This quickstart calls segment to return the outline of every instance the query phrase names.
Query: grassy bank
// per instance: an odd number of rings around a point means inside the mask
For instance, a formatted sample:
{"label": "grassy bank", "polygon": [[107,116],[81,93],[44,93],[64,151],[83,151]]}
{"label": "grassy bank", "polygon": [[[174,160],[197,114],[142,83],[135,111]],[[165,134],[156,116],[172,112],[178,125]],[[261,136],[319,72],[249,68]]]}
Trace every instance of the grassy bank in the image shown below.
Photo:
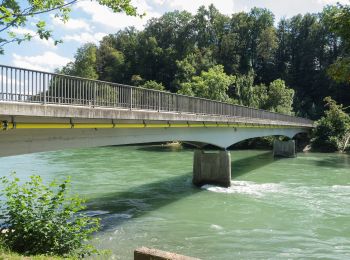
{"label": "grassy bank", "polygon": [[[43,255],[35,256],[25,256],[12,252],[8,250],[4,247],[0,245],[0,260],[57,260],[62,259],[64,258],[53,256],[47,256]],[[67,259],[66,257],[65,259]]]}

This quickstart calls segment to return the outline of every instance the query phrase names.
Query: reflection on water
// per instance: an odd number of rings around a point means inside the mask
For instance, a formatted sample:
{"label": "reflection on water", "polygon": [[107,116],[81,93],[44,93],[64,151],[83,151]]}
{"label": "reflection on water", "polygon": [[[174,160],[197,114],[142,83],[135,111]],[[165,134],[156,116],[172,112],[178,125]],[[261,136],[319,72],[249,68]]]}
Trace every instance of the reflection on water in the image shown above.
{"label": "reflection on water", "polygon": [[87,213],[92,216],[98,216],[102,219],[103,229],[95,236],[94,243],[99,247],[112,250],[114,259],[132,259],[132,251],[139,246],[153,247],[207,259],[292,259],[305,258],[350,259],[350,156],[342,154],[301,154],[296,158],[274,160],[270,151],[232,151],[232,186],[227,188],[205,185],[201,189],[191,186],[193,150],[154,145],[148,146],[112,147],[61,151],[4,158],[0,158],[0,171],[2,176],[16,170],[18,177],[25,178],[34,173],[42,175],[45,181],[55,179],[62,180],[71,174],[74,192],[88,198]]}

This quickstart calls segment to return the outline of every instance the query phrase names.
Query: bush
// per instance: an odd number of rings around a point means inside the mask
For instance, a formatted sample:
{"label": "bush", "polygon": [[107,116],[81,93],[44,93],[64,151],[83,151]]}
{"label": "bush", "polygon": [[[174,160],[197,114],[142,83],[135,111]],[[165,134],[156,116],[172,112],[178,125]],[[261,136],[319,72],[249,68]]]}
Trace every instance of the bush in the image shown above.
{"label": "bush", "polygon": [[148,81],[146,81],[142,86],[143,88],[155,90],[164,91],[165,89],[165,88],[162,84],[152,80]]}
{"label": "bush", "polygon": [[0,207],[0,216],[2,224],[0,231],[2,235],[2,243],[12,251],[27,255],[36,255],[41,254],[63,256],[74,256],[81,257],[98,252],[94,247],[86,243],[90,235],[99,229],[99,219],[88,217],[78,212],[85,208],[83,199],[74,196],[68,197],[70,185],[69,179],[65,180],[62,184],[58,185],[54,182],[48,185],[44,185],[40,176],[31,176],[29,181],[20,185],[20,180],[14,175],[10,178],[2,177],[1,181],[4,186],[2,193],[2,199]]}
{"label": "bush", "polygon": [[325,112],[325,116],[316,122],[316,126],[313,132],[314,137],[312,141],[312,147],[322,151],[342,151],[346,150],[349,144],[350,136],[350,116],[343,111],[342,105],[337,105],[336,102],[329,97],[324,99],[328,108]]}

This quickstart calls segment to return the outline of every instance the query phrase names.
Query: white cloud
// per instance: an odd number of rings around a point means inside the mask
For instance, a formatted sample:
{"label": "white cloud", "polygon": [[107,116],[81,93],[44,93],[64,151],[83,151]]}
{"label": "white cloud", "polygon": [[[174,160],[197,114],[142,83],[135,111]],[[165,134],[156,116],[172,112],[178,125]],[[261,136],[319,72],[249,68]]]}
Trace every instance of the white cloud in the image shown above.
{"label": "white cloud", "polygon": [[318,0],[319,3],[325,5],[333,5],[339,2],[339,3],[344,4],[348,4],[350,3],[349,0]]}
{"label": "white cloud", "polygon": [[206,6],[210,6],[208,5],[214,4],[215,6],[221,13],[226,14],[231,14],[235,12],[234,7],[234,0],[219,0],[221,1],[213,0],[178,0],[172,1],[168,0],[170,6],[174,8],[175,9],[179,9],[188,11],[192,13],[196,13],[199,7],[203,5]]}
{"label": "white cloud", "polygon": [[67,35],[63,37],[63,41],[75,41],[82,44],[90,42],[97,44],[103,37],[107,35],[106,33],[97,33],[93,34],[84,32],[83,33],[77,34]]}
{"label": "white cloud", "polygon": [[153,0],[153,2],[160,5],[164,5],[164,4],[166,0]]}
{"label": "white cloud", "polygon": [[76,8],[80,9],[91,16],[92,23],[98,23],[113,29],[118,29],[130,26],[133,26],[139,29],[143,28],[149,18],[154,17],[159,17],[160,15],[159,13],[152,11],[151,7],[147,5],[146,0],[135,0],[132,4],[138,8],[138,12],[142,13],[146,12],[146,16],[142,18],[137,17],[129,16],[123,13],[113,13],[111,10],[104,6],[100,5],[96,2],[88,1],[81,1],[77,3]]}
{"label": "white cloud", "polygon": [[77,19],[71,18],[66,22],[64,22],[60,19],[56,17],[53,16],[55,15],[50,15],[52,19],[52,22],[53,24],[61,27],[68,30],[76,30],[81,29],[87,31],[91,31],[91,27],[87,22],[82,19]]}
{"label": "white cloud", "polygon": [[11,31],[12,32],[18,35],[23,35],[27,34],[31,35],[33,40],[41,44],[51,48],[55,48],[56,50],[57,46],[54,44],[54,40],[51,38],[47,39],[49,40],[44,39],[40,39],[40,38],[35,31],[25,28],[12,28]]}
{"label": "white cloud", "polygon": [[13,54],[13,62],[14,66],[20,67],[37,70],[48,71],[53,71],[55,68],[65,66],[68,62],[72,61],[69,58],[61,56],[55,53],[50,51],[45,51],[42,55],[34,56],[22,56],[17,54]]}

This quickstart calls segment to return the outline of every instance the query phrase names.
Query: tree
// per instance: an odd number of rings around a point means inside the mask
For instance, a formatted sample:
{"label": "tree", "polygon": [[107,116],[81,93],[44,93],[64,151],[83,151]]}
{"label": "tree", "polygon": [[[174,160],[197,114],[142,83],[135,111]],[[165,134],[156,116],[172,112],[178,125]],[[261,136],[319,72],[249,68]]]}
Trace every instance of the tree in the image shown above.
{"label": "tree", "polygon": [[223,101],[230,101],[229,97],[227,93],[229,86],[235,82],[235,77],[231,75],[227,75],[224,71],[223,65],[217,65],[206,71],[202,71],[199,76],[193,76],[191,81],[189,82],[182,83],[179,92],[181,94],[200,97],[214,100]]}
{"label": "tree", "polygon": [[324,100],[328,109],[326,110],[324,115],[321,119],[316,122],[316,127],[313,132],[312,144],[314,148],[319,149],[323,151],[337,151],[335,150],[344,151],[348,147],[350,138],[350,116],[343,111],[343,106],[337,104],[334,100],[327,96]]}
{"label": "tree", "polygon": [[144,32],[147,37],[156,37],[160,47],[163,49],[167,49],[170,48],[174,49],[176,58],[180,58],[181,57],[193,49],[192,32],[191,22],[193,18],[190,12],[184,11],[179,11],[177,10],[172,12],[168,12],[164,14],[158,18],[153,18],[149,20],[146,27]]}
{"label": "tree", "polygon": [[267,93],[267,98],[264,105],[261,108],[274,112],[292,115],[293,109],[292,105],[293,105],[294,90],[290,89],[286,86],[284,81],[280,79],[278,79],[272,82],[271,82],[268,88]]}
{"label": "tree", "polygon": [[97,55],[96,68],[99,75],[99,79],[105,81],[123,83],[126,81],[125,74],[125,59],[124,54],[120,51],[113,47],[113,39],[107,36],[102,40],[98,49],[97,50]]}
{"label": "tree", "polygon": [[216,64],[213,55],[212,50],[204,48],[203,49],[195,48],[193,52],[188,54],[184,59],[176,61],[177,71],[175,77],[174,83],[178,86],[183,82],[187,82],[191,80],[193,76],[198,76],[203,71],[207,71]]}
{"label": "tree", "polygon": [[96,53],[97,49],[96,45],[91,43],[87,43],[78,49],[74,57],[76,57],[75,58],[74,62],[70,62],[59,71],[57,71],[63,74],[82,77],[92,79],[97,79],[98,75],[96,71],[96,63],[97,55]]}
{"label": "tree", "polygon": [[316,119],[322,115],[323,107],[322,99],[327,96],[332,96],[338,100],[345,100],[342,102],[347,103],[346,93],[336,90],[336,84],[329,79],[326,72],[328,66],[333,63],[339,54],[342,47],[338,38],[334,36],[325,22],[322,13],[318,14],[313,14],[297,15],[289,19],[283,19],[279,22],[277,31],[278,47],[275,55],[273,79],[279,78],[285,81],[288,86],[295,90],[294,109],[299,116],[307,116]]}
{"label": "tree", "polygon": [[261,77],[257,80],[260,82],[267,83],[274,79],[273,73],[275,64],[274,63],[275,52],[276,52],[278,46],[277,39],[276,30],[272,25],[262,30],[257,40],[257,55],[256,68],[257,74]]}
{"label": "tree", "polygon": [[[269,56],[273,54],[274,49],[276,48],[275,44],[276,40],[275,33],[275,28],[273,27],[274,17],[273,13],[267,9],[254,7],[249,13],[249,17],[251,25],[250,29],[249,51],[249,57],[252,68],[256,71],[260,70],[264,65],[263,63],[269,61]],[[266,53],[266,49],[269,50],[269,54]]]}
{"label": "tree", "polygon": [[208,9],[204,6],[199,7],[197,12],[192,21],[193,35],[196,45],[200,48],[209,48],[214,49],[219,46],[222,36],[225,31],[225,27],[229,20],[229,18],[220,13],[218,9],[212,4],[208,8]]}
{"label": "tree", "polygon": [[250,71],[249,73],[245,75],[241,75],[236,78],[235,85],[235,93],[234,93],[237,98],[239,104],[241,105],[259,108],[258,103],[255,99],[254,90],[253,92],[254,86],[254,80],[255,76],[253,71]]}
{"label": "tree", "polygon": [[143,88],[156,90],[163,91],[165,90],[164,86],[160,83],[155,82],[157,81],[149,80],[151,81],[146,81],[142,86]]}
{"label": "tree", "polygon": [[245,75],[238,76],[235,83],[235,95],[237,100],[239,104],[246,106],[258,108],[274,112],[280,113],[287,114],[291,115],[293,111],[293,106],[292,108],[294,94],[294,90],[287,87],[284,81],[280,79],[275,80],[267,86],[264,84],[254,85],[254,74],[252,70],[249,74]]}
{"label": "tree", "polygon": [[345,83],[350,84],[350,57],[341,57],[343,58],[339,58],[332,64],[331,64],[328,70],[328,74],[332,77],[332,79],[339,83]]}
{"label": "tree", "polygon": [[[25,27],[29,20],[29,18],[38,17],[42,14],[51,12],[53,14],[64,22],[68,22],[71,8],[79,0],[72,0],[68,1],[62,0],[39,0],[35,1],[3,0],[0,9],[0,33],[7,33],[5,37],[0,37],[0,54],[4,54],[4,46],[10,43],[27,41],[32,39],[35,36],[27,32],[24,36],[20,36],[10,30],[13,28]],[[106,6],[114,12],[124,12],[128,15],[135,16],[142,16],[142,14],[138,14],[137,8],[132,5],[130,0],[94,0],[101,5]],[[47,40],[53,36],[53,32],[47,29],[45,21],[39,19],[36,23],[36,35],[42,39],[46,39]],[[59,40],[55,40],[55,44],[59,43]]]}
{"label": "tree", "polygon": [[335,81],[350,84],[350,34],[349,30],[350,26],[350,5],[343,5],[338,3],[336,6],[329,6],[324,9],[324,19],[325,23],[329,26],[330,30],[342,39],[345,49],[341,56],[329,67],[328,73]]}

